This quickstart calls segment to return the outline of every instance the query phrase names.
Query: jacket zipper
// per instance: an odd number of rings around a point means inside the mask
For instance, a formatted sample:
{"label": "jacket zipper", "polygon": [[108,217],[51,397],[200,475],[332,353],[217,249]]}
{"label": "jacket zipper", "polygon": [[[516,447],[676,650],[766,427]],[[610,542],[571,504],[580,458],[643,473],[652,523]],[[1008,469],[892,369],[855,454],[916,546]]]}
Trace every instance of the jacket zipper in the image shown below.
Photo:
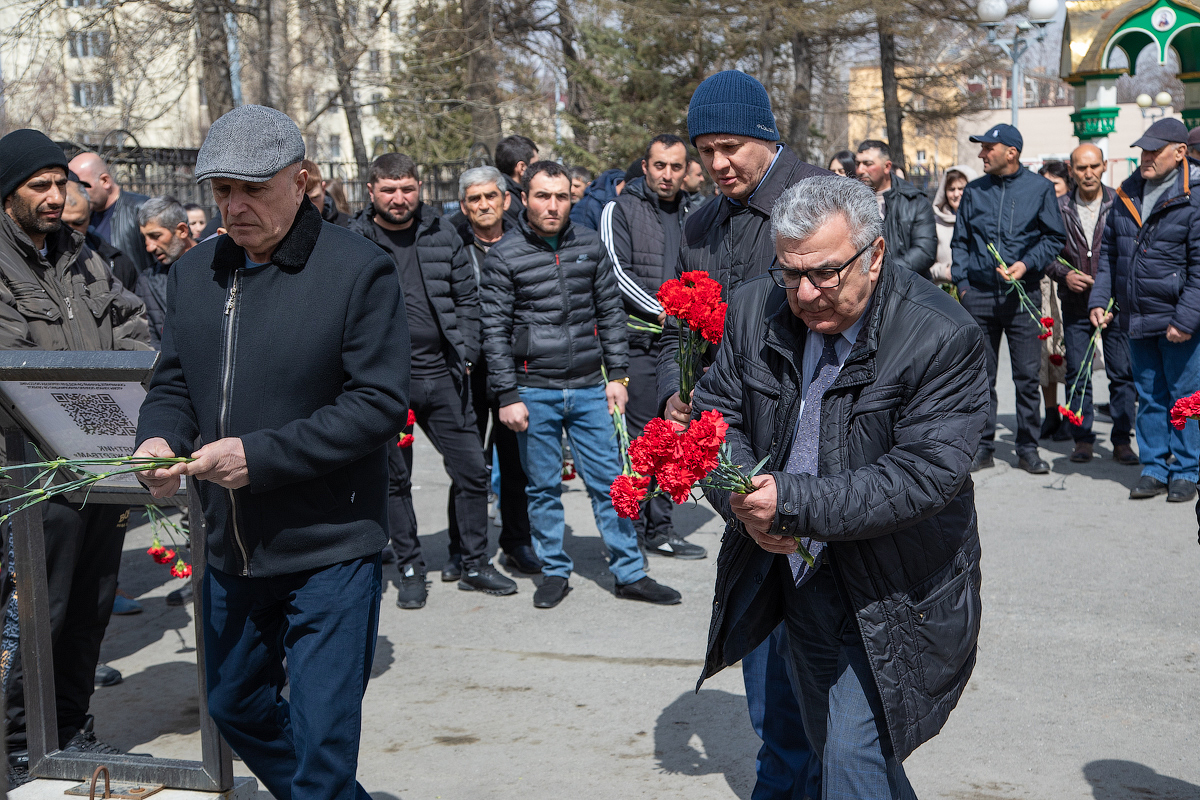
{"label": "jacket zipper", "polygon": [[[228,432],[229,408],[234,366],[234,333],[237,319],[236,302],[242,276],[242,268],[234,271],[234,277],[224,309],[225,322],[224,327],[224,363],[222,371],[219,416],[219,438],[227,438]],[[243,577],[251,577],[248,553],[240,534],[236,496],[234,490],[228,489],[233,530],[233,536],[243,560]]]}
{"label": "jacket zipper", "polygon": [[[564,272],[561,266],[559,252],[555,251],[555,260],[562,299],[562,306],[564,314],[563,328],[567,333],[567,348],[568,362],[567,375],[573,374],[573,357],[574,353],[573,340],[570,334],[570,301]],[[601,358],[603,359],[603,350]]]}

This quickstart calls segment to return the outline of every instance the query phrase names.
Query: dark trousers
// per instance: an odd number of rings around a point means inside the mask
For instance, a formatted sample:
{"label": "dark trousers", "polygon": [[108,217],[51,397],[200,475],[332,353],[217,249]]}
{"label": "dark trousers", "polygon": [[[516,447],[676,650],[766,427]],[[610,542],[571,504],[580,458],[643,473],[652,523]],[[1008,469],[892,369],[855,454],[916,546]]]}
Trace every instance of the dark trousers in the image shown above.
{"label": "dark trousers", "polygon": [[[635,340],[630,342],[628,400],[626,408],[626,422],[631,440],[641,435],[646,424],[657,415],[657,391],[656,378],[658,357],[661,347],[656,340],[647,344]],[[669,496],[660,494],[642,502],[639,519],[633,521],[640,541],[648,537],[661,536],[673,532],[673,504]],[[656,483],[652,481],[651,489],[656,488]]]}
{"label": "dark trousers", "polygon": [[[1040,424],[1039,375],[1041,345],[1038,335],[1041,330],[1028,313],[1020,308],[1016,292],[1005,294],[1004,290],[988,291],[971,287],[961,302],[983,330],[987,345],[987,366],[990,388],[990,410],[980,446],[990,452],[994,450],[998,399],[996,389],[999,349],[1002,335],[1007,337],[1016,398],[1016,450],[1019,455],[1036,454]],[[1034,290],[1027,293],[1035,307],[1040,307],[1040,291]]]}
{"label": "dark trousers", "polygon": [[742,669],[751,724],[763,743],[756,757],[756,780],[750,800],[799,800],[820,798],[820,762],[805,736],[801,711],[796,696],[790,665],[790,647],[785,623],[780,623],[768,638],[742,659]]}
{"label": "dark trousers", "polygon": [[856,621],[849,615],[830,566],[825,564],[799,588],[795,586],[786,557],[778,556],[775,563],[772,578],[780,583],[792,665],[806,734],[821,762],[822,799],[851,798],[858,800],[916,800],[900,761],[896,758],[890,740],[885,715]]}
{"label": "dark trousers", "polygon": [[[54,501],[41,504],[45,543],[50,620],[59,742],[62,747],[85,724],[94,684],[101,643],[111,615],[129,513],[127,507],[96,504],[78,507]],[[7,739],[10,749],[24,749],[26,724],[23,691],[23,674],[19,650],[14,655],[6,697]]]}
{"label": "dark trousers", "polygon": [[[487,507],[488,475],[468,390],[459,390],[448,374],[439,378],[413,378],[410,383],[411,406],[418,425],[443,458],[445,469],[456,488],[449,497],[453,507],[449,530],[458,532],[458,542],[450,551],[461,553],[465,565],[474,566],[487,561]],[[400,569],[411,563],[424,570],[411,494],[412,448],[398,448],[394,441],[389,448],[389,523],[391,539]]]}
{"label": "dark trousers", "polygon": [[[203,584],[205,660],[210,713],[224,738],[275,799],[320,798],[343,800],[370,797],[356,781],[362,712],[361,707],[374,656],[382,589],[381,560],[378,555],[304,572],[264,578],[244,578],[207,568]],[[285,682],[289,686],[290,700],[281,697]]]}
{"label": "dark trousers", "polygon": [[[529,522],[527,497],[525,492],[527,480],[520,461],[519,447],[516,433],[499,421],[499,402],[488,398],[486,362],[475,365],[470,377],[471,400],[481,441],[485,441],[484,452],[485,465],[490,469],[492,462],[491,454],[494,446],[500,470],[500,493],[501,529],[498,546],[506,552],[511,552],[521,546],[532,546]],[[450,519],[451,552],[461,552],[457,545],[458,534],[456,517],[453,510],[456,485],[452,483]],[[490,439],[488,435],[488,419],[492,420]]]}
{"label": "dark trousers", "polygon": [[[1109,382],[1110,409],[1113,422],[1111,441],[1113,445],[1130,444],[1134,421],[1136,392],[1133,379],[1128,335],[1113,323],[1101,331],[1101,338],[1103,343],[1105,371]],[[1094,330],[1089,318],[1064,314],[1062,323],[1066,352],[1066,394],[1070,393]],[[1092,376],[1087,375],[1078,382],[1086,387],[1073,398],[1067,398],[1071,410],[1079,410],[1082,402],[1083,426],[1070,425],[1074,441],[1094,443],[1096,438],[1092,429],[1094,420]]]}

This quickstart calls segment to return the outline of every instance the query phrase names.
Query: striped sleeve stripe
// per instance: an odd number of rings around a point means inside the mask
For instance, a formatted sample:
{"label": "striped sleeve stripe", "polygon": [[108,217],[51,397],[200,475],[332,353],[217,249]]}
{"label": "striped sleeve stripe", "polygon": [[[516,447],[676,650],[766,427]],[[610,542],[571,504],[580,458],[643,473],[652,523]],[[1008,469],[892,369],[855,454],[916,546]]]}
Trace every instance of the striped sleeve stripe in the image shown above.
{"label": "striped sleeve stripe", "polygon": [[663,311],[662,306],[637,283],[622,267],[615,251],[612,218],[616,201],[610,201],[603,209],[600,222],[600,236],[610,256],[621,292],[630,302],[656,319]]}

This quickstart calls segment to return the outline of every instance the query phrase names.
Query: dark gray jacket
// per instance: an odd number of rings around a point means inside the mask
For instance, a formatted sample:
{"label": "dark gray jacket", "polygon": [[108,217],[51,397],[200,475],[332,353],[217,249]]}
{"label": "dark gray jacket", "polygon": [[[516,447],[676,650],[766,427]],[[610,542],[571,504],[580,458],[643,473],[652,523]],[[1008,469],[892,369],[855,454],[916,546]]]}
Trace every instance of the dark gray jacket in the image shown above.
{"label": "dark gray jacket", "polygon": [[[444,353],[448,369],[456,382],[461,386],[465,373],[466,362],[477,363],[480,352],[480,318],[479,295],[475,277],[460,237],[449,220],[438,215],[428,205],[421,203],[415,213],[418,227],[416,237],[417,256],[427,293],[442,335]],[[374,223],[375,210],[372,203],[351,219],[348,229],[379,245],[381,233]]]}
{"label": "dark gray jacket", "polygon": [[[800,374],[807,329],[790,311],[784,291],[765,277],[747,283],[731,303],[719,355],[695,388],[693,415],[716,408],[730,424],[727,436],[734,463],[750,466],[769,456],[765,469],[777,481],[778,503],[774,535],[806,535],[828,543],[826,569],[832,570],[853,612],[882,701],[892,744],[901,761],[941,729],[973,671],[980,620],[980,552],[970,467],[989,409],[984,337],[969,315],[940,288],[887,260],[877,285],[867,321],[837,378],[822,400],[818,477],[784,472],[801,403]],[[765,639],[783,618],[779,589],[767,578],[776,557],[757,546],[730,512],[729,493],[713,491],[708,498],[729,523],[720,550],[708,649],[702,680],[737,662]]]}
{"label": "dark gray jacket", "polygon": [[[675,278],[687,271],[704,270],[722,285],[727,301],[743,282],[764,274],[775,261],[774,243],[771,233],[770,214],[775,203],[787,188],[807,178],[832,173],[801,161],[794,151],[783,145],[775,162],[752,195],[744,209],[738,209],[720,193],[691,214],[685,226],[683,243]],[[663,410],[667,399],[679,390],[678,369],[675,357],[678,348],[677,329],[673,318],[668,317],[663,334],[657,374],[658,408]],[[732,217],[735,211],[742,219],[738,220],[736,241]]]}
{"label": "dark gray jacket", "polygon": [[139,416],[137,442],[163,437],[177,454],[190,455],[195,445],[238,436],[244,447],[250,485],[233,491],[202,480],[198,482],[207,530],[208,566],[229,574],[264,577],[301,572],[378,554],[388,541],[386,448],[390,439],[404,428],[407,414],[410,349],[404,302],[392,260],[374,244],[322,219],[317,209],[305,200],[268,266],[245,270],[245,252],[227,234],[197,245],[171,267],[168,284],[167,319],[160,357]]}
{"label": "dark gray jacket", "polygon": [[930,268],[936,259],[937,251],[936,221],[931,204],[927,197],[910,182],[892,174],[892,186],[883,196],[885,205],[884,228],[884,237],[888,247],[897,263],[926,278],[930,278]]}
{"label": "dark gray jacket", "polygon": [[626,316],[607,253],[595,231],[567,222],[555,249],[531,229],[525,216],[491,248],[484,262],[482,292],[484,349],[489,371],[489,387],[503,407],[520,401],[518,386],[563,389],[602,385],[602,364],[613,381],[628,375]]}

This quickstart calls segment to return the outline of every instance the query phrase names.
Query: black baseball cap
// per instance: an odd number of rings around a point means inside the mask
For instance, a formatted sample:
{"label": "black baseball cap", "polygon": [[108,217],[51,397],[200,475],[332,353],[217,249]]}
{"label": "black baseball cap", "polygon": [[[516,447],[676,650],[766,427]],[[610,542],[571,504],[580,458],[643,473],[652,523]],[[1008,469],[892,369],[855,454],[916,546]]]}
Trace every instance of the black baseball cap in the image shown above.
{"label": "black baseball cap", "polygon": [[1130,147],[1139,147],[1145,150],[1157,150],[1169,144],[1187,143],[1189,139],[1189,133],[1187,128],[1181,120],[1176,118],[1163,118],[1153,123]]}
{"label": "black baseball cap", "polygon": [[1015,148],[1020,152],[1023,148],[1023,138],[1018,129],[1011,125],[1005,124],[999,124],[994,126],[984,134],[970,137],[969,141],[976,143],[999,143]]}

